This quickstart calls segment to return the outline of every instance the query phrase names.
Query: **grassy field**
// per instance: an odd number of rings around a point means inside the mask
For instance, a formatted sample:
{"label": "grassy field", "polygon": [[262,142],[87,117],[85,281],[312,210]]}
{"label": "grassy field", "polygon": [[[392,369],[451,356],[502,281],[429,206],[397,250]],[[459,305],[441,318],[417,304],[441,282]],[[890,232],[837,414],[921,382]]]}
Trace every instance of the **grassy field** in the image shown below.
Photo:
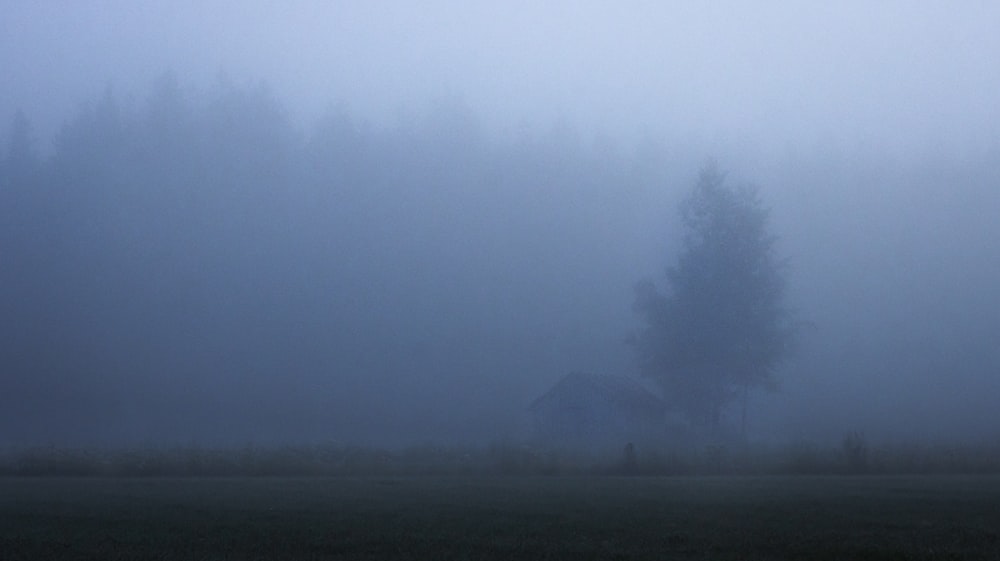
{"label": "grassy field", "polygon": [[0,478],[0,557],[6,561],[50,559],[505,559],[1000,559],[1000,476],[812,477],[403,477],[310,478]]}

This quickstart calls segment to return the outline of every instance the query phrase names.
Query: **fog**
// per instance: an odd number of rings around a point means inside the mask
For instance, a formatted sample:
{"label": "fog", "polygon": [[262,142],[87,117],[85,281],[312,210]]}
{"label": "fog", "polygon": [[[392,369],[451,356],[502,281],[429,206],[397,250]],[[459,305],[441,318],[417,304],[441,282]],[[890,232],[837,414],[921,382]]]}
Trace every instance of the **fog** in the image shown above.
{"label": "fog", "polygon": [[480,443],[528,436],[527,405],[571,370],[639,376],[627,336],[639,323],[632,309],[636,281],[663,278],[681,243],[677,207],[707,160],[715,159],[733,182],[758,184],[788,269],[788,302],[804,325],[796,355],[781,368],[779,391],[750,396],[749,439],[762,442],[831,441],[860,430],[876,440],[973,441],[998,438],[1000,392],[1000,75],[1000,9],[987,3],[849,3],[818,7],[794,3],[691,5],[583,3],[335,3],[152,2],[14,3],[0,5],[0,230],[0,446],[351,442],[395,446],[426,441]]}

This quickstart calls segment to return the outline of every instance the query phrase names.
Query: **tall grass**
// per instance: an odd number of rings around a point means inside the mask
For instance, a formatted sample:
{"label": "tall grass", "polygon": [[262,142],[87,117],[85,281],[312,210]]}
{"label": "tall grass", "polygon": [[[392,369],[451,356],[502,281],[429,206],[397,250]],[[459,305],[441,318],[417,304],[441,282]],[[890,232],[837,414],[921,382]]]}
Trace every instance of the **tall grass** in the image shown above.
{"label": "tall grass", "polygon": [[939,445],[895,444],[873,447],[858,433],[849,433],[838,446],[823,446],[804,441],[783,446],[709,445],[678,450],[633,447],[628,455],[587,453],[511,441],[498,441],[482,447],[441,446],[428,443],[397,450],[341,445],[210,448],[195,447],[106,449],[41,447],[13,449],[0,453],[0,476],[218,477],[412,475],[694,475],[875,474],[1000,473],[1000,441],[975,445]]}

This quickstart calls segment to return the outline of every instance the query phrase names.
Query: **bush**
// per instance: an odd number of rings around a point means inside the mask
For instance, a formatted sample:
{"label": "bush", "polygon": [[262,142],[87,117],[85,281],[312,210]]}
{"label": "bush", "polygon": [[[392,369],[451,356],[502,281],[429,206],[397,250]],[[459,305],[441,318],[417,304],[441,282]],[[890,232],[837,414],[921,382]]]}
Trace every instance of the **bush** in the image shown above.
{"label": "bush", "polygon": [[869,471],[868,454],[868,446],[864,434],[857,431],[851,431],[846,434],[842,441],[841,448],[843,454],[846,460],[848,471],[852,473],[865,473]]}

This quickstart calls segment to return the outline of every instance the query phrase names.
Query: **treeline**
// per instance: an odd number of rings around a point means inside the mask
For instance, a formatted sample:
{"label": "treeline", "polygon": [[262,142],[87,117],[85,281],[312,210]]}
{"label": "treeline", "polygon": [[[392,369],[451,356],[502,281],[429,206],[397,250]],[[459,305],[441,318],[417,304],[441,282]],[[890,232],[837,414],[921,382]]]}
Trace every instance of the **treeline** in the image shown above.
{"label": "treeline", "polygon": [[[660,183],[656,150],[625,155],[609,144],[584,142],[569,128],[504,140],[486,134],[462,103],[442,102],[396,127],[375,128],[340,111],[304,132],[293,125],[281,103],[265,87],[222,84],[196,95],[166,75],[141,103],[124,103],[110,90],[65,122],[50,152],[42,155],[26,115],[15,115],[0,164],[0,372],[0,429],[16,442],[72,438],[100,433],[131,440],[216,433],[279,440],[290,434],[328,434],[331,426],[363,426],[374,432],[413,425],[417,414],[432,427],[454,421],[426,402],[463,389],[478,389],[481,400],[498,388],[496,378],[556,365],[567,350],[588,348],[586,323],[613,305],[627,313],[630,271],[621,271],[621,285],[601,288],[622,296],[621,302],[593,303],[605,296],[595,278],[623,265],[613,247],[630,235],[621,218],[648,205],[643,190]],[[498,393],[515,397],[524,379]]]}

